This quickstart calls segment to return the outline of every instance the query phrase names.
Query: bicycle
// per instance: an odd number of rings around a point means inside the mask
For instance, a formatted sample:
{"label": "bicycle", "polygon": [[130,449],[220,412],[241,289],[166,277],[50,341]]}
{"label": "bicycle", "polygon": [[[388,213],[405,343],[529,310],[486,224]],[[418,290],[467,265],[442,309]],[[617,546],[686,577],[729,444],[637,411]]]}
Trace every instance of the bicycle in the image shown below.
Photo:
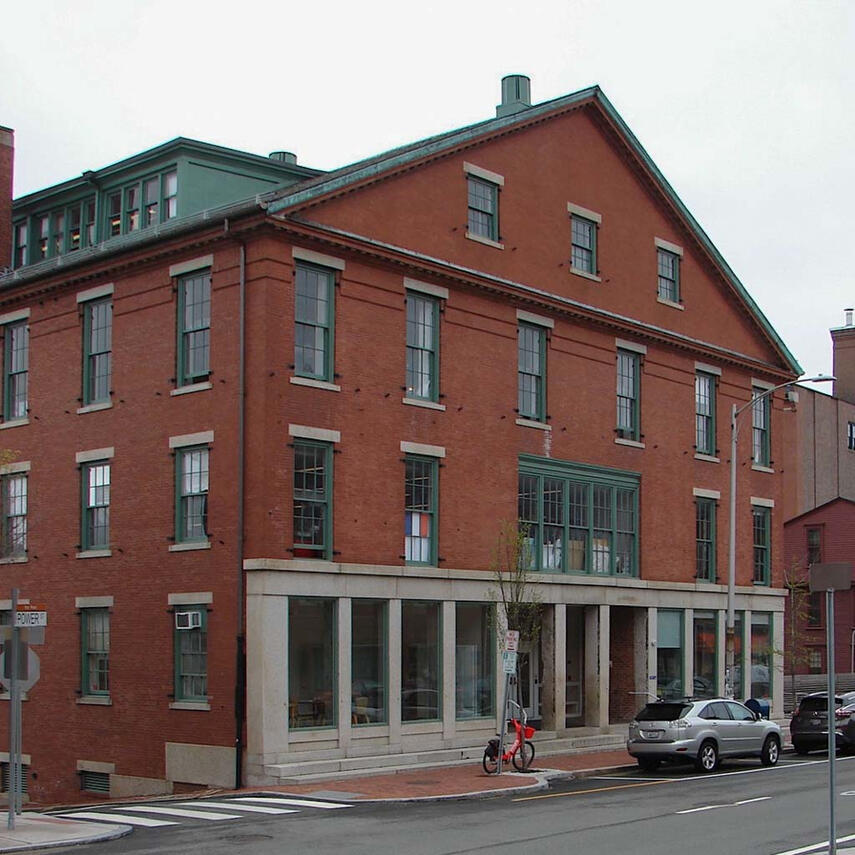
{"label": "bicycle", "polygon": [[[536,732],[535,728],[528,725],[525,709],[513,701],[508,701],[520,711],[520,720],[512,716],[509,720],[509,725],[513,726],[515,734],[515,740],[508,750],[502,753],[501,759],[503,764],[511,761],[516,771],[525,771],[530,767],[535,755],[535,748],[532,742],[528,741]],[[483,756],[482,763],[484,771],[488,774],[497,773],[500,737],[489,740]]]}

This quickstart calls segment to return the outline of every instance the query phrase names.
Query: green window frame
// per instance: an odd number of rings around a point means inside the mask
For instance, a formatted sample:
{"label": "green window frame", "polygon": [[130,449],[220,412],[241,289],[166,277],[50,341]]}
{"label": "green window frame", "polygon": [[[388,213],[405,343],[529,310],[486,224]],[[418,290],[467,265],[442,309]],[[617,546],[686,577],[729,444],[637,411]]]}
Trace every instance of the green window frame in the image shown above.
{"label": "green window frame", "polygon": [[572,213],[571,218],[571,264],[572,268],[595,276],[598,271],[597,245],[598,225],[595,221]]}
{"label": "green window frame", "polygon": [[675,303],[680,303],[680,255],[662,248],[657,248],[658,285],[658,298]]}
{"label": "green window frame", "polygon": [[438,461],[434,458],[407,454],[405,458],[404,558],[407,565],[437,566],[438,495]]}
{"label": "green window frame", "polygon": [[499,240],[498,206],[499,194],[499,187],[495,183],[467,174],[468,208],[468,234],[480,237],[496,242]]}
{"label": "green window frame", "polygon": [[81,549],[84,551],[96,549],[110,549],[110,506],[111,464],[107,461],[103,460],[84,463],[81,467],[82,499],[81,504]]}
{"label": "green window frame", "polygon": [[294,442],[293,521],[293,545],[292,550],[294,557],[325,559],[329,560],[332,556],[332,447],[329,443],[302,439]]}
{"label": "green window frame", "polygon": [[771,395],[767,394],[767,390],[760,387],[753,387],[752,392],[753,399],[752,410],[752,433],[753,463],[760,466],[769,467],[771,462],[770,422],[771,414]]}
{"label": "green window frame", "polygon": [[685,682],[684,662],[685,636],[684,611],[675,609],[657,609],[657,636],[656,640],[657,662],[657,695],[663,699],[685,697],[686,693],[683,687]]}
{"label": "green window frame", "polygon": [[455,606],[455,697],[456,721],[495,717],[495,666],[496,662],[495,605],[491,603],[457,602]]}
{"label": "green window frame", "polygon": [[4,330],[4,378],[3,415],[4,421],[12,421],[26,418],[28,411],[28,373],[29,351],[29,323],[25,320],[7,324]]}
{"label": "green window frame", "polygon": [[716,442],[716,376],[699,370],[695,376],[695,448],[697,453],[715,457],[717,451]]}
{"label": "green window frame", "polygon": [[109,402],[111,398],[112,360],[112,320],[113,314],[112,299],[108,298],[88,301],[82,304],[83,322],[83,387],[82,401],[84,405]]}
{"label": "green window frame", "polygon": [[771,509],[767,507],[752,506],[753,550],[753,582],[757,585],[770,585],[771,558]]}
{"label": "green window frame", "polygon": [[335,270],[300,262],[295,265],[295,373],[299,376],[326,382],[333,382],[333,364],[335,283]]}
{"label": "green window frame", "polygon": [[38,237],[36,245],[36,257],[33,261],[38,261],[48,258],[50,250],[50,214],[40,214],[35,219],[36,233]]}
{"label": "green window frame", "polygon": [[10,473],[0,477],[0,487],[2,494],[2,525],[0,547],[0,558],[25,558],[27,551],[27,521],[28,481],[26,473]]}
{"label": "green window frame", "polygon": [[208,500],[210,451],[207,446],[190,446],[176,449],[175,543],[203,543],[208,541]]}
{"label": "green window frame", "polygon": [[81,693],[85,696],[110,696],[109,668],[110,638],[110,612],[108,608],[84,608],[80,610],[81,624]]}
{"label": "green window frame", "polygon": [[28,254],[28,239],[29,231],[28,224],[25,220],[24,222],[16,223],[14,227],[12,268],[18,268],[24,266],[28,263],[29,259]]}
{"label": "green window frame", "polygon": [[520,417],[540,422],[546,422],[546,347],[547,337],[545,327],[521,322],[518,326],[518,413]]}
{"label": "green window frame", "polygon": [[717,581],[716,550],[717,512],[717,503],[715,499],[704,497],[696,497],[696,578],[701,581],[712,582]]}
{"label": "green window frame", "polygon": [[620,438],[636,441],[640,440],[640,388],[641,358],[640,354],[629,350],[617,349],[617,418],[616,434]]}
{"label": "green window frame", "polygon": [[389,679],[388,654],[388,600],[354,598],[351,602],[351,677],[352,721],[354,725],[376,725],[388,723],[388,701]]}
{"label": "green window frame", "polygon": [[289,730],[335,728],[338,723],[338,667],[339,637],[337,600],[329,598],[289,596],[287,608]]}
{"label": "green window frame", "polygon": [[200,604],[175,606],[173,635],[174,643],[174,696],[176,701],[204,703],[208,701],[207,671],[207,606]]}
{"label": "green window frame", "polygon": [[639,573],[638,537],[639,533],[639,476],[635,473],[562,461],[550,461],[535,456],[521,455],[518,479],[518,524],[522,539],[521,563],[528,571],[638,577]]}
{"label": "green window frame", "polygon": [[438,298],[423,294],[408,291],[406,295],[406,396],[415,399],[437,402],[439,398],[439,370],[438,372],[440,302]]}
{"label": "green window frame", "polygon": [[209,268],[178,277],[177,287],[177,386],[182,387],[205,381],[210,377],[211,281],[211,272]]}

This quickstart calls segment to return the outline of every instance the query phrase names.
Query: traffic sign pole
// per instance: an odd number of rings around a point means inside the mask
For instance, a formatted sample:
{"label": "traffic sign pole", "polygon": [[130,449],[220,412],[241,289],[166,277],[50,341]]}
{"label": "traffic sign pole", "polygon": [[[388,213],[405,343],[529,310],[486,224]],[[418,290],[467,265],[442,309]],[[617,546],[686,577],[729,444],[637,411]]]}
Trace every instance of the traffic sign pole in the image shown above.
{"label": "traffic sign pole", "polygon": [[18,689],[18,662],[19,628],[17,627],[18,589],[14,588],[12,592],[12,633],[11,638],[10,693],[10,722],[9,745],[10,761],[9,768],[10,774],[7,819],[7,827],[12,831],[15,827],[15,816],[19,812],[20,744],[20,701]]}

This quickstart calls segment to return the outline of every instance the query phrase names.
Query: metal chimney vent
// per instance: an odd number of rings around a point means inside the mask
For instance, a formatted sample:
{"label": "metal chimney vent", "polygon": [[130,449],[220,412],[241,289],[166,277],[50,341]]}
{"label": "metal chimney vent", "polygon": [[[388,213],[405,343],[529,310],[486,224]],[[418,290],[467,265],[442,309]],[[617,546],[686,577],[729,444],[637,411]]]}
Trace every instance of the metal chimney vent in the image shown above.
{"label": "metal chimney vent", "polygon": [[518,113],[531,106],[530,83],[530,78],[523,75],[508,75],[503,78],[501,82],[502,103],[497,105],[496,112],[497,117],[502,117]]}
{"label": "metal chimney vent", "polygon": [[274,160],[292,165],[297,165],[297,155],[288,151],[274,151],[269,154],[269,159]]}
{"label": "metal chimney vent", "polygon": [[845,326],[849,327],[853,325],[853,312],[855,312],[855,309],[851,308],[847,308],[843,311],[845,311]]}

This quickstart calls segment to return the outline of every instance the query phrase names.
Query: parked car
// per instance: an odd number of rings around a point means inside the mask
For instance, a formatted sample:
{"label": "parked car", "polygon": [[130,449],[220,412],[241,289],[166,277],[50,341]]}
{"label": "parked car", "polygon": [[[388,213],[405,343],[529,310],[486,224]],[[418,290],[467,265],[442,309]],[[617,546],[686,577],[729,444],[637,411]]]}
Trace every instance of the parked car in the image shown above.
{"label": "parked car", "polygon": [[[790,734],[794,749],[797,754],[803,755],[812,750],[828,749],[828,692],[814,692],[802,698],[791,719],[790,726]],[[845,751],[855,751],[855,691],[836,693],[834,699],[835,735],[837,749]]]}
{"label": "parked car", "polygon": [[720,698],[702,700],[658,701],[646,704],[629,724],[627,750],[637,761],[642,770],[653,771],[662,761],[681,762],[692,761],[700,772],[714,772],[722,758],[759,757],[763,765],[772,766],[778,762],[782,741],[781,729],[777,724],[754,713],[741,702]]}

